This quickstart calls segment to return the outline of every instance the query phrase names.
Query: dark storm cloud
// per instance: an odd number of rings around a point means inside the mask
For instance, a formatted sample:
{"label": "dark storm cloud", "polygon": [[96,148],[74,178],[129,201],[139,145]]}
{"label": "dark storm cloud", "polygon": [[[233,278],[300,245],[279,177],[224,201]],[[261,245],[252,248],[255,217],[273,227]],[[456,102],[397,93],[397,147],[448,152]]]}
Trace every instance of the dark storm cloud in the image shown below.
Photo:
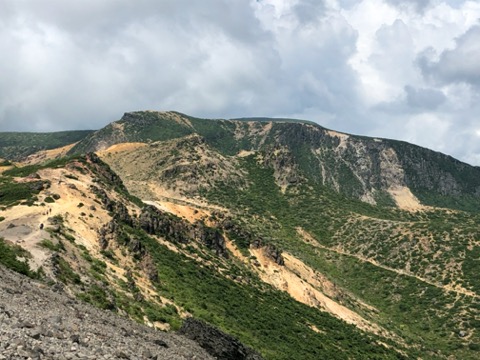
{"label": "dark storm cloud", "polygon": [[[175,1],[93,1],[71,2],[62,1],[6,2],[10,14],[1,25],[0,44],[7,75],[0,82],[0,123],[2,130],[44,130],[91,127],[95,128],[117,118],[125,111],[146,108],[162,108],[187,103],[178,110],[198,110],[198,101],[208,102],[205,112],[219,107],[218,98],[224,96],[227,86],[232,94],[239,87],[258,86],[256,71],[264,71],[266,76],[271,75],[265,62],[274,59],[275,55],[265,46],[269,36],[260,26],[252,11],[241,1],[214,1],[198,3]],[[203,95],[210,90],[209,96]]]}
{"label": "dark storm cloud", "polygon": [[327,10],[327,7],[324,0],[308,0],[299,2],[292,8],[297,17],[300,22],[304,24],[307,23],[315,22],[325,14]]}
{"label": "dark storm cloud", "polygon": [[436,89],[424,88],[418,88],[408,85],[404,89],[404,93],[396,99],[389,102],[384,102],[377,105],[374,109],[384,113],[397,114],[397,115],[410,114],[414,114],[433,111],[438,109],[443,104],[447,101],[446,96],[440,91]]}
{"label": "dark storm cloud", "polygon": [[436,55],[430,50],[425,51],[419,58],[418,62],[424,75],[429,78],[437,81],[441,83],[456,83],[463,82],[478,87],[480,86],[480,26],[471,27],[465,34],[456,39],[455,48],[443,51],[437,60],[429,60],[429,57]]}
{"label": "dark storm cloud", "polygon": [[446,97],[441,91],[434,89],[417,88],[410,86],[405,86],[406,98],[406,102],[408,106],[415,109],[428,110],[435,110],[446,101]]}
{"label": "dark storm cloud", "polygon": [[424,11],[432,2],[432,0],[385,0],[390,4],[401,8],[405,8],[412,7],[417,11]]}

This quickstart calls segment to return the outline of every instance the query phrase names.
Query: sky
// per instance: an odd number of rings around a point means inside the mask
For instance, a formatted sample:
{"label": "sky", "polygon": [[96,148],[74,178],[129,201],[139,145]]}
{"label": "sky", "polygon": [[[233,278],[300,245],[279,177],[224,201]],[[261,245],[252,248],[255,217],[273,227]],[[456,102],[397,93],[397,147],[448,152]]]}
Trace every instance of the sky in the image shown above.
{"label": "sky", "polygon": [[124,112],[140,110],[176,110],[196,117],[221,118],[257,116],[288,117],[311,120],[331,129],[362,135],[400,139],[443,152],[474,165],[480,164],[480,1],[451,0],[83,0],[0,0],[0,131],[53,131],[77,129],[97,129],[121,118]]}

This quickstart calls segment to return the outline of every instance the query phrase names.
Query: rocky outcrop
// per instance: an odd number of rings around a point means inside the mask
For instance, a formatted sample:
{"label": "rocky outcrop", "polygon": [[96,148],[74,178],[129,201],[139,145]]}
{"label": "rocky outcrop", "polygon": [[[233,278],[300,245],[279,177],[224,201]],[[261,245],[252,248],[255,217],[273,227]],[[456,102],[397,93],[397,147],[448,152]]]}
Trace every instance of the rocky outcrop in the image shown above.
{"label": "rocky outcrop", "polygon": [[124,185],[121,179],[115,172],[111,170],[109,166],[105,163],[94,153],[87,153],[86,158],[87,162],[96,175],[107,184],[111,186],[116,187],[121,190],[126,190]]}
{"label": "rocky outcrop", "polygon": [[0,341],[0,359],[150,359],[196,359],[201,360],[214,359],[207,352],[194,342],[181,335],[160,332],[117,316],[113,313],[99,310],[69,297],[59,288],[57,292],[53,292],[43,284],[37,283],[21,275],[11,272],[0,266]]}
{"label": "rocky outcrop", "polygon": [[192,224],[180,218],[149,205],[143,208],[138,220],[138,226],[149,234],[161,236],[174,243],[181,243],[185,244],[194,241],[198,242],[213,250],[218,256],[228,257],[225,240],[220,230],[206,226],[203,222],[198,222]]}
{"label": "rocky outcrop", "polygon": [[233,337],[202,321],[192,318],[188,318],[184,323],[179,333],[197,342],[200,346],[217,359],[222,360],[262,360],[263,358],[253,350],[244,345]]}
{"label": "rocky outcrop", "polygon": [[194,231],[196,240],[198,241],[207,247],[215,251],[216,255],[228,258],[228,253],[226,249],[226,244],[225,239],[219,229],[213,228],[207,226],[201,222],[197,222],[194,226],[195,230]]}
{"label": "rocky outcrop", "polygon": [[157,267],[154,260],[150,255],[151,254],[146,254],[142,259],[140,263],[140,267],[151,282],[155,283],[159,281],[159,279]]}
{"label": "rocky outcrop", "polygon": [[281,266],[283,266],[285,262],[284,261],[281,250],[280,250],[274,245],[270,243],[268,243],[264,245],[262,240],[261,239],[257,239],[252,243],[252,247],[256,249],[264,248],[263,249],[264,253],[266,257],[270,258],[272,260],[277,264]]}
{"label": "rocky outcrop", "polygon": [[299,185],[303,180],[298,164],[290,151],[285,147],[276,147],[266,151],[263,161],[265,165],[273,169],[276,183],[281,187],[285,187],[291,185]]}
{"label": "rocky outcrop", "polygon": [[173,215],[162,211],[153,206],[147,206],[143,208],[138,220],[139,227],[151,235],[156,235],[164,237],[169,241],[177,243],[188,243],[192,237],[192,232],[189,224]]}

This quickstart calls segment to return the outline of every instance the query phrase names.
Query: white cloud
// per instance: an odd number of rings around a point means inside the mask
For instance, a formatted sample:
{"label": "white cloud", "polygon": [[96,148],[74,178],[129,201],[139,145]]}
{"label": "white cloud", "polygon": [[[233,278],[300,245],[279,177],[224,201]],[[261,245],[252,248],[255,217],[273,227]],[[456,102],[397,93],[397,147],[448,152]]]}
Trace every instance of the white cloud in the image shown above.
{"label": "white cloud", "polygon": [[198,116],[212,117],[265,116],[288,116],[319,121],[323,125],[340,130],[380,137],[392,137],[415,142],[479,164],[480,150],[477,134],[480,111],[480,76],[475,61],[479,56],[479,32],[480,3],[476,1],[430,0],[207,0],[200,2],[181,0],[140,0],[135,2],[119,0],[68,2],[61,0],[3,0],[0,16],[0,130],[52,130],[100,127],[118,118],[126,111],[145,109],[172,109]]}

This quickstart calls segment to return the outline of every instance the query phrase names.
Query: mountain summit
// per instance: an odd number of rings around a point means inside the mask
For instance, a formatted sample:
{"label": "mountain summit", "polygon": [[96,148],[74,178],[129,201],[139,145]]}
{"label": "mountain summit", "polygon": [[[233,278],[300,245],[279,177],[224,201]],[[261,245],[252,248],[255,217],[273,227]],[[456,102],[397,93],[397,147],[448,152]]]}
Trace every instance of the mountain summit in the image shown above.
{"label": "mountain summit", "polygon": [[193,134],[204,140],[202,145],[222,156],[236,156],[248,153],[260,155],[263,162],[274,168],[277,185],[283,187],[306,183],[325,186],[347,196],[354,197],[371,204],[384,203],[396,203],[398,207],[415,208],[423,205],[446,207],[465,210],[478,210],[480,195],[480,168],[471,166],[446,155],[400,141],[351,135],[326,129],[312,122],[289,119],[249,118],[229,120],[214,120],[194,118],[177,112],[140,111],[125,114],[121,120],[111,123],[104,128],[89,135],[72,149],[70,153],[84,153],[104,150],[118,143],[145,143],[152,147],[152,143],[179,139]]}

